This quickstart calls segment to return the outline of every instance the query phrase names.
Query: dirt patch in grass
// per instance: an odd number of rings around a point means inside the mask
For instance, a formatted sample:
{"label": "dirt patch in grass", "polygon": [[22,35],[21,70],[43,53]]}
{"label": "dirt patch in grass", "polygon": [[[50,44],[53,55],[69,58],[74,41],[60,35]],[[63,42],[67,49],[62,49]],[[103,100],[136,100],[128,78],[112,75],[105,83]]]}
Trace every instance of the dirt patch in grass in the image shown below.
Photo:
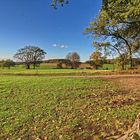
{"label": "dirt patch in grass", "polygon": [[129,77],[125,78],[118,78],[110,79],[117,84],[124,90],[127,92],[126,100],[125,101],[125,96],[123,100],[118,99],[119,102],[122,101],[122,103],[126,103],[131,104],[133,102],[140,102],[140,77]]}
{"label": "dirt patch in grass", "polygon": [[121,77],[119,78],[120,77],[112,79],[113,81],[117,83],[124,88],[128,90],[132,90],[133,92],[138,91],[140,91],[140,77],[131,77],[123,78]]}
{"label": "dirt patch in grass", "polygon": [[[112,78],[114,79],[110,78],[110,80],[111,80],[119,85],[122,89],[127,90],[125,91],[129,94],[125,97],[123,97],[123,99],[118,98],[115,100],[113,101],[112,99],[112,104],[115,106],[119,107],[121,104],[121,106],[125,104],[131,105],[132,104],[135,102],[136,104],[136,102],[140,102],[140,78],[138,77],[132,78],[134,77],[121,78],[123,77],[118,78],[118,77],[116,78]],[[119,140],[130,140],[137,139],[135,140],[139,139],[138,140],[140,139],[140,114],[139,114],[136,119],[134,123],[131,128],[127,129],[129,130],[125,132],[124,135],[120,136],[116,136],[113,138],[115,138]]]}

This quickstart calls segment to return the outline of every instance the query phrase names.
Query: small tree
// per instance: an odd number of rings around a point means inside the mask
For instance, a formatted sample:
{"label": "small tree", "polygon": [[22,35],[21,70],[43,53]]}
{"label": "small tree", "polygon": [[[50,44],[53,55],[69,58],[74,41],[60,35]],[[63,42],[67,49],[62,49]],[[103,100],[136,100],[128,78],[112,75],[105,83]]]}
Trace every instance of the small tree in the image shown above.
{"label": "small tree", "polygon": [[102,65],[101,61],[102,57],[101,58],[102,54],[98,51],[96,51],[92,53],[90,57],[91,62],[90,60],[89,63],[89,64],[95,68],[95,69],[99,69],[97,68],[102,67]]}
{"label": "small tree", "polygon": [[15,53],[14,58],[23,63],[24,63],[27,69],[30,69],[30,65],[33,64],[33,68],[35,69],[36,65],[41,63],[41,62],[45,57],[46,52],[42,49],[38,47],[34,46],[27,46],[23,48],[18,50],[16,54]]}
{"label": "small tree", "polygon": [[[98,49],[104,51],[105,55],[108,56],[112,55],[113,56],[118,56],[117,63],[119,62],[119,65],[122,71],[123,70],[125,69],[126,60],[128,60],[128,56],[127,49],[123,46],[125,45],[124,42],[123,43],[120,39],[116,44],[112,44],[109,42],[94,42],[94,46]],[[113,68],[114,66],[114,61],[113,63]]]}
{"label": "small tree", "polygon": [[78,68],[80,63],[80,58],[79,54],[75,52],[70,52],[72,53],[68,53],[66,57],[66,59],[70,60],[72,65],[72,68]]}
{"label": "small tree", "polygon": [[0,67],[3,68],[3,66],[4,60],[1,60],[0,63]]}
{"label": "small tree", "polygon": [[9,59],[8,59],[4,61],[3,62],[2,66],[5,67],[7,67],[9,69],[14,66],[15,66],[15,62]]}

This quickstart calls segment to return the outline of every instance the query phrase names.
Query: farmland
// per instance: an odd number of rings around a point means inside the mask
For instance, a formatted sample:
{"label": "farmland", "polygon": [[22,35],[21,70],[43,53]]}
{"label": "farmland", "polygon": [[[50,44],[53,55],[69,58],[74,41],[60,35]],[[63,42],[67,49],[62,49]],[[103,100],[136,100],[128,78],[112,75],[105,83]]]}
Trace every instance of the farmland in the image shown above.
{"label": "farmland", "polygon": [[7,74],[11,75],[15,75],[13,74],[18,75],[49,75],[47,76],[52,75],[50,76],[55,75],[63,75],[61,76],[68,75],[94,75],[99,73],[103,73],[108,74],[108,72],[111,73],[111,71],[109,70],[88,70],[72,69],[37,69],[33,70],[33,69],[28,70],[24,69],[0,69],[0,73],[1,75],[4,74],[9,75]]}
{"label": "farmland", "polygon": [[140,69],[132,70],[127,70],[123,71],[115,70],[116,71],[110,70],[97,70],[81,69],[42,69],[44,68],[37,69],[33,70],[35,69],[29,69],[29,70],[22,68],[13,68],[9,69],[5,68],[5,69],[0,68],[0,75],[13,75],[17,76],[15,75],[24,76],[89,76],[106,75],[110,75],[127,74],[140,74]]}
{"label": "farmland", "polygon": [[66,78],[54,77],[12,76],[0,76],[0,114],[1,118],[0,129],[0,139],[5,139],[9,138],[10,140],[21,139],[50,139],[64,139],[62,140],[70,139],[74,139],[78,140],[85,139],[111,139],[111,137],[122,134],[130,128],[134,122],[139,111],[140,107],[139,86],[133,90],[134,87],[127,89],[127,84],[122,87],[121,85],[126,81],[130,84],[131,80],[134,86],[137,78],[123,79],[117,80],[117,84],[114,84],[115,80],[86,78]]}

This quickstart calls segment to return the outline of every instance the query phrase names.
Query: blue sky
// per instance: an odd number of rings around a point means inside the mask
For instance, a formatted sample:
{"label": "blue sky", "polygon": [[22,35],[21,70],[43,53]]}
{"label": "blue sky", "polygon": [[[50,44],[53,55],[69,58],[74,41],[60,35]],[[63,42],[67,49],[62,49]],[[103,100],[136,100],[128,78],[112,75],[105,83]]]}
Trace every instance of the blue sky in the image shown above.
{"label": "blue sky", "polygon": [[97,16],[101,6],[101,0],[70,0],[70,3],[64,7],[59,7],[55,11],[50,5],[52,0],[0,0],[1,4],[0,5],[0,59],[12,58],[12,57],[16,52],[16,50],[23,47],[27,45],[33,45],[38,46],[42,48],[47,52],[46,59],[57,58],[65,58],[66,54],[70,52],[75,51],[79,53],[82,61],[89,59],[89,56],[93,50],[92,43],[92,39],[87,36],[83,34],[84,30],[89,24],[91,20]]}

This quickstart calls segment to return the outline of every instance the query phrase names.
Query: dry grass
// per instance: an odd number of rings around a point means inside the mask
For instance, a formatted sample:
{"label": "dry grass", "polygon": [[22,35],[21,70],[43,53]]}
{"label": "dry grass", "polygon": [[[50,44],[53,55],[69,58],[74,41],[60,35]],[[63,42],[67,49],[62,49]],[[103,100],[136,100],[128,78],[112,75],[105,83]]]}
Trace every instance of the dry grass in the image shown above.
{"label": "dry grass", "polygon": [[[119,100],[115,100],[115,104],[116,103],[119,105],[129,104],[130,105],[137,102],[139,103],[140,101],[140,78],[138,77],[132,78],[134,77],[120,78],[116,77],[118,78],[110,79],[114,82],[118,84],[119,84],[120,87],[126,90],[127,94],[128,93],[126,97],[124,95],[123,99],[119,98],[117,99]],[[125,132],[124,135],[120,136],[115,136],[114,138],[118,139],[119,140],[139,140],[140,138],[140,115],[139,113],[133,125],[128,129],[129,130]],[[140,109],[139,110],[140,112]]]}

